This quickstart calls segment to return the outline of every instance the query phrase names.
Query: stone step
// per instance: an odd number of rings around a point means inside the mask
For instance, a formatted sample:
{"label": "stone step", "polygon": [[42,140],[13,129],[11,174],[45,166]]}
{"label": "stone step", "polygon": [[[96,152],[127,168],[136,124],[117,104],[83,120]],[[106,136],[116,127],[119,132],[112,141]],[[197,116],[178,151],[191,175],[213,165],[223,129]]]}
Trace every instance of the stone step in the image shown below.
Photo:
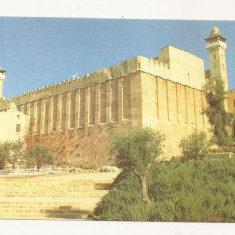
{"label": "stone step", "polygon": [[106,192],[75,192],[64,194],[54,192],[56,193],[49,193],[45,194],[41,193],[34,194],[24,193],[4,194],[0,194],[0,197],[8,197],[6,198],[13,197],[30,197],[30,198],[34,197],[38,197],[55,198],[77,198],[86,197],[87,199],[92,198],[98,198],[102,197],[108,193]]}
{"label": "stone step", "polygon": [[0,204],[0,210],[1,212],[5,210],[6,209],[12,209],[16,211],[17,210],[36,210],[40,211],[45,210],[57,210],[65,208],[71,208],[77,210],[84,210],[91,211],[94,209],[95,205],[93,204],[88,204],[90,203],[85,204],[75,205],[76,204],[67,205],[63,204],[59,205],[51,205],[45,204],[37,205],[19,204],[15,204],[9,203],[11,204]]}
{"label": "stone step", "polygon": [[[62,207],[52,208],[5,208],[1,208],[0,214],[7,213],[15,213],[19,214],[24,213],[44,213],[48,214],[53,213],[70,214],[77,214],[85,211],[85,210],[73,208],[68,206],[60,206]],[[86,210],[86,213],[92,214],[92,210]]]}
{"label": "stone step", "polygon": [[[40,204],[47,203],[51,204],[66,203],[87,203],[88,201],[88,199],[86,198],[71,198],[68,202],[68,198],[61,198],[41,197],[37,197],[29,198],[31,197],[26,198],[22,197],[8,197],[10,198],[4,197],[0,197],[0,204],[8,203],[13,202],[27,204],[27,203]],[[95,203],[102,199],[100,198],[89,198],[89,204],[90,203]]]}
{"label": "stone step", "polygon": [[48,214],[44,213],[0,213],[0,219],[83,219],[81,220],[87,219],[89,218],[91,214],[84,213],[70,214],[52,213]]}
{"label": "stone step", "polygon": [[114,179],[117,175],[117,173],[96,173],[92,174],[69,174],[61,176],[40,176],[34,177],[9,179],[9,178],[0,177],[0,218],[5,219],[84,219],[88,219],[94,210],[97,204],[108,192]]}

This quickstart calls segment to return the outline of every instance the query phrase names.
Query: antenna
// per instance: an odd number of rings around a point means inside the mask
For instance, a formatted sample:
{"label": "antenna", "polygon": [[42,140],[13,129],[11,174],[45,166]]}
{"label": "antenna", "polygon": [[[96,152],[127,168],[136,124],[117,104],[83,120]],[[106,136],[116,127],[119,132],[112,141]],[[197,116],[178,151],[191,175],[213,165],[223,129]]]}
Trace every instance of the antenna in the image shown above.
{"label": "antenna", "polygon": [[78,72],[72,77],[73,79],[77,78],[78,74]]}

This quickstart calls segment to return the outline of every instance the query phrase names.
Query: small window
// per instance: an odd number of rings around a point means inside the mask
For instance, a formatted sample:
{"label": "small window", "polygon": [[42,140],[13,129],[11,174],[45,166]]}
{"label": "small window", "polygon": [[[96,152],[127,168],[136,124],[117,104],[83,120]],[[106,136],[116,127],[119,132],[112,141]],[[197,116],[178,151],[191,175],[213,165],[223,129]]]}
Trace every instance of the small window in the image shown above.
{"label": "small window", "polygon": [[16,131],[17,133],[21,132],[21,124],[16,124]]}
{"label": "small window", "polygon": [[20,115],[17,115],[17,119],[20,120]]}

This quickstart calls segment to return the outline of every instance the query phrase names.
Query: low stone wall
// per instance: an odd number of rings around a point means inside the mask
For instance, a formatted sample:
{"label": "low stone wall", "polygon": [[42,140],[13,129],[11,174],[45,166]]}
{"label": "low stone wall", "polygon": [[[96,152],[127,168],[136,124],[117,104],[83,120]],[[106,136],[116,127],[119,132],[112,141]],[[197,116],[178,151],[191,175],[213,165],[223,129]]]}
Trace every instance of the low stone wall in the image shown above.
{"label": "low stone wall", "polygon": [[207,157],[218,158],[233,158],[235,154],[231,152],[226,152],[222,153],[215,153],[207,154]]}

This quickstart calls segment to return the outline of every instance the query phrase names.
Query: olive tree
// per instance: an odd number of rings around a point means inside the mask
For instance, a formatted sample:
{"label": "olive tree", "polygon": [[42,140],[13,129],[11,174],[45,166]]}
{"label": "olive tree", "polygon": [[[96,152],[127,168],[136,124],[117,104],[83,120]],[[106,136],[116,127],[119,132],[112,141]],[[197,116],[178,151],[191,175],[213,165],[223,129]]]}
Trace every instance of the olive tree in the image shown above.
{"label": "olive tree", "polygon": [[42,166],[49,165],[53,164],[53,154],[50,149],[49,150],[46,146],[39,144],[37,144],[30,149],[26,151],[26,155],[27,167],[32,166],[37,166],[37,169],[40,169]]}
{"label": "olive tree", "polygon": [[7,160],[7,162],[11,164],[13,169],[15,169],[17,164],[19,164],[23,157],[23,142],[19,141],[15,141],[17,142],[13,142],[9,143],[9,147],[10,151],[9,152],[9,156]]}
{"label": "olive tree", "polygon": [[150,205],[151,202],[148,196],[147,183],[147,178],[148,172],[151,166],[156,162],[160,155],[163,151],[163,146],[164,136],[158,132],[156,132],[149,128],[143,129],[137,129],[130,132],[129,134],[121,133],[115,136],[113,140],[113,148],[112,148],[115,158],[115,162],[118,167],[122,168],[127,168],[131,169],[138,178],[141,186],[142,194],[142,198],[143,202]]}
{"label": "olive tree", "polygon": [[4,143],[0,143],[0,169],[4,169],[10,154],[10,143],[8,142],[2,142]]}

